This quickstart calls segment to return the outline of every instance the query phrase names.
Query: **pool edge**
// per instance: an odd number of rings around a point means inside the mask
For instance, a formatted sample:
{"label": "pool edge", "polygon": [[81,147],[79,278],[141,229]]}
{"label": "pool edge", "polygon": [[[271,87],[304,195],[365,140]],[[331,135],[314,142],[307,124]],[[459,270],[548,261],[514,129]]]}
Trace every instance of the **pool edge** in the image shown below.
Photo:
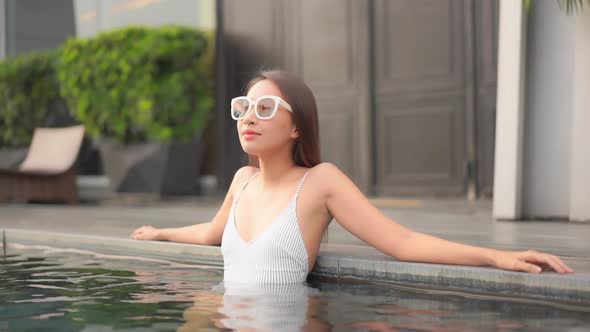
{"label": "pool edge", "polygon": [[[341,279],[349,279],[406,285],[480,294],[490,294],[503,297],[518,297],[530,299],[556,301],[582,305],[590,305],[590,277],[585,274],[562,275],[555,273],[532,274],[499,270],[494,268],[403,262],[388,258],[360,257],[349,257],[341,255],[320,253],[311,275]],[[108,254],[129,255],[165,259],[178,262],[213,265],[222,268],[223,262],[220,247],[153,241],[140,241],[124,238],[5,228],[7,243],[15,243],[27,245],[43,245],[61,248],[86,249]]]}

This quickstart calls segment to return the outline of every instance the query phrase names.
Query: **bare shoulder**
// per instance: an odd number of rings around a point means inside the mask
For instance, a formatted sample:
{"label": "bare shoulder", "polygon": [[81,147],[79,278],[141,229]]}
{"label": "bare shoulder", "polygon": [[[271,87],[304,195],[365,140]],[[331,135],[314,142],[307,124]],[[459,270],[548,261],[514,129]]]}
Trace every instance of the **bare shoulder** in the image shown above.
{"label": "bare shoulder", "polygon": [[236,171],[231,182],[226,194],[226,198],[224,202],[231,202],[233,199],[233,197],[239,187],[240,189],[246,181],[259,169],[251,166],[243,166]]}
{"label": "bare shoulder", "polygon": [[323,162],[313,167],[312,167],[310,172],[317,180],[321,180],[325,178],[325,177],[332,178],[338,176],[343,172],[335,165],[329,162]]}
{"label": "bare shoulder", "polygon": [[316,190],[326,196],[326,197],[330,195],[336,186],[344,181],[350,181],[346,175],[335,165],[329,162],[323,162],[311,168],[310,176]]}
{"label": "bare shoulder", "polygon": [[256,173],[259,169],[255,167],[251,166],[244,166],[240,168],[239,168],[234,175],[234,180],[237,180],[238,182],[247,180],[249,177]]}
{"label": "bare shoulder", "polygon": [[254,174],[259,170],[258,168],[251,166],[244,166],[240,168],[235,172],[234,177],[232,181],[231,187],[236,187],[236,186],[240,187],[243,184]]}
{"label": "bare shoulder", "polygon": [[337,172],[341,172],[339,168],[335,165],[333,163],[327,162],[323,162],[311,168],[317,173],[319,172],[325,174],[326,172],[331,173]]}

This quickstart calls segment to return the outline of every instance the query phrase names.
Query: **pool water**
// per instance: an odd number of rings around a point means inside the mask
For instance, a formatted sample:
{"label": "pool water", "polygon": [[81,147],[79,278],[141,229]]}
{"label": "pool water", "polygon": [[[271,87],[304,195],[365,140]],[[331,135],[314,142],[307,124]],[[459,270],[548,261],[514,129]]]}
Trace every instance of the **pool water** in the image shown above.
{"label": "pool water", "polygon": [[182,264],[163,260],[121,256],[106,255],[80,250],[15,245],[9,246],[5,256],[0,257],[0,331],[224,331],[233,330],[256,331],[541,331],[590,331],[590,320],[587,308],[520,300],[513,300],[464,295],[456,293],[419,290],[376,284],[313,280],[301,285],[283,286],[248,287],[241,285],[227,285],[222,282],[223,271],[217,267]]}

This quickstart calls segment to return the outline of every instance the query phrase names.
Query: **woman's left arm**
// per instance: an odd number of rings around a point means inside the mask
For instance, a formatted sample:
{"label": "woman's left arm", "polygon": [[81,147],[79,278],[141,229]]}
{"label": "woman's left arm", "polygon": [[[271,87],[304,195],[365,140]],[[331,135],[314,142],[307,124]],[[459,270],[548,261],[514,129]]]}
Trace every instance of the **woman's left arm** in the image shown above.
{"label": "woman's left arm", "polygon": [[354,235],[382,252],[402,261],[422,262],[461,265],[484,266],[494,266],[502,269],[529,272],[541,272],[541,266],[547,266],[560,273],[570,273],[574,271],[556,256],[531,250],[523,251],[504,251],[467,245],[449,241],[425,234],[413,231],[386,216],[370,202],[351,180],[335,166],[329,163],[323,163],[317,166],[318,178],[326,200],[327,208],[335,219],[346,229]]}

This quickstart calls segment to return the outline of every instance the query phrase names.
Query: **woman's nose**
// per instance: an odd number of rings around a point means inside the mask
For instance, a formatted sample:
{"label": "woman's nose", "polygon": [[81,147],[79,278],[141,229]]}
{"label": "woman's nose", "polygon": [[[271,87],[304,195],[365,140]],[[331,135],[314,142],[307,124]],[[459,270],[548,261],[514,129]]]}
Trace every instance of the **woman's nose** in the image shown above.
{"label": "woman's nose", "polygon": [[255,118],[256,120],[256,115],[253,106],[250,106],[245,115],[243,119],[242,118],[243,123],[248,124],[254,123]]}

